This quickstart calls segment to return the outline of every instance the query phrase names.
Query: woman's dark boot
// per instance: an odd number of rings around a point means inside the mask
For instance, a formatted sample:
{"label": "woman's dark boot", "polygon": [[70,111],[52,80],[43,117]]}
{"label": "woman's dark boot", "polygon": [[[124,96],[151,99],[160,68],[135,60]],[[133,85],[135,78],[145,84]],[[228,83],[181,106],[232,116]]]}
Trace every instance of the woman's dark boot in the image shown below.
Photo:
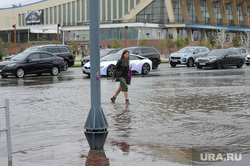
{"label": "woman's dark boot", "polygon": [[114,103],[115,103],[116,97],[113,96],[111,99],[111,102]]}

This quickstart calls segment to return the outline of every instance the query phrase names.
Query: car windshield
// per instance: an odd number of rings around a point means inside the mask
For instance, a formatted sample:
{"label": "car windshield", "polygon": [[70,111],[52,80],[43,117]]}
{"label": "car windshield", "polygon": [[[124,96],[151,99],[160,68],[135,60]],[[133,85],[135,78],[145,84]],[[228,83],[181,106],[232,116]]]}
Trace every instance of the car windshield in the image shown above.
{"label": "car windshield", "polygon": [[186,48],[182,48],[182,49],[177,52],[179,53],[190,53],[194,51],[196,49],[194,48],[184,47]]}
{"label": "car windshield", "polygon": [[39,48],[41,47],[30,47],[26,49],[25,52],[39,51]]}
{"label": "car windshield", "polygon": [[121,59],[121,55],[119,54],[111,54],[106,56],[102,58],[101,57],[101,61],[117,61],[120,57]]}
{"label": "car windshield", "polygon": [[212,51],[206,55],[210,56],[223,56],[226,50],[214,50]]}
{"label": "car windshield", "polygon": [[21,61],[25,60],[30,53],[26,52],[23,52],[18,54],[12,58],[11,57],[11,61]]}
{"label": "car windshield", "polygon": [[100,56],[104,56],[106,55],[111,51],[109,50],[100,50]]}

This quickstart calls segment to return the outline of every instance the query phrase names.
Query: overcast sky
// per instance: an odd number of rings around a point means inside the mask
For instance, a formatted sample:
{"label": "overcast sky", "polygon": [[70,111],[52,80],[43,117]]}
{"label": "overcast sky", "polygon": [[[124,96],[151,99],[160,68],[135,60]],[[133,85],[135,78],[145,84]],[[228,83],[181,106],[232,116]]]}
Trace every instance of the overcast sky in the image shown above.
{"label": "overcast sky", "polygon": [[12,4],[19,5],[21,2],[22,5],[32,3],[39,1],[42,1],[40,0],[0,0],[1,1],[0,6],[1,8],[8,7],[12,7]]}

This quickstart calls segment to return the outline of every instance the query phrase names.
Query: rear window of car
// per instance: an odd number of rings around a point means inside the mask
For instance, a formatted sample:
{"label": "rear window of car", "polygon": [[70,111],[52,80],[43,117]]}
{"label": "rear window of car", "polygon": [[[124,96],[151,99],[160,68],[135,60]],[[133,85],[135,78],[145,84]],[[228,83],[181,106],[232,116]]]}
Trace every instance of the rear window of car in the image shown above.
{"label": "rear window of car", "polygon": [[68,49],[64,47],[59,47],[59,52],[68,52]]}
{"label": "rear window of car", "polygon": [[48,58],[52,57],[52,55],[48,54],[40,54],[40,57],[41,59]]}
{"label": "rear window of car", "polygon": [[142,48],[142,52],[143,54],[147,53],[151,53],[151,49],[147,48]]}
{"label": "rear window of car", "polygon": [[53,53],[58,53],[58,51],[56,47],[49,47],[48,46],[47,51]]}
{"label": "rear window of car", "polygon": [[152,51],[150,52],[156,53],[158,52],[154,49],[149,49]]}
{"label": "rear window of car", "polygon": [[240,49],[238,50],[242,53],[246,53],[247,52],[246,49]]}

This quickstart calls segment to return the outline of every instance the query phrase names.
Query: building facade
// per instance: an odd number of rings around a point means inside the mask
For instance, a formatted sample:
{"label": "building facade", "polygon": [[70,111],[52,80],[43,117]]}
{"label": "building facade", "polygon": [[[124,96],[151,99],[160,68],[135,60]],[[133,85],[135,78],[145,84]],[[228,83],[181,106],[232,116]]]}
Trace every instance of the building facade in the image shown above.
{"label": "building facade", "polygon": [[[119,40],[125,40],[125,26],[127,31],[126,40],[136,40],[149,39],[153,40],[170,38],[175,40],[178,36],[182,36],[190,41],[194,41],[205,40],[216,31],[220,29],[225,29],[230,31],[232,37],[237,35],[240,32],[250,31],[250,0],[100,0],[100,39],[103,41],[109,41],[116,37]],[[89,0],[40,0],[34,1],[30,0],[30,3],[22,4],[17,4],[10,6],[0,7],[0,14],[1,18],[0,27],[0,37],[7,43],[10,39],[9,34],[14,32],[13,25],[16,24],[17,34],[17,42],[27,42],[27,40],[34,41],[38,40],[41,35],[46,34],[50,40],[56,39],[57,29],[57,25],[60,24],[60,42],[83,40],[89,41]]]}

